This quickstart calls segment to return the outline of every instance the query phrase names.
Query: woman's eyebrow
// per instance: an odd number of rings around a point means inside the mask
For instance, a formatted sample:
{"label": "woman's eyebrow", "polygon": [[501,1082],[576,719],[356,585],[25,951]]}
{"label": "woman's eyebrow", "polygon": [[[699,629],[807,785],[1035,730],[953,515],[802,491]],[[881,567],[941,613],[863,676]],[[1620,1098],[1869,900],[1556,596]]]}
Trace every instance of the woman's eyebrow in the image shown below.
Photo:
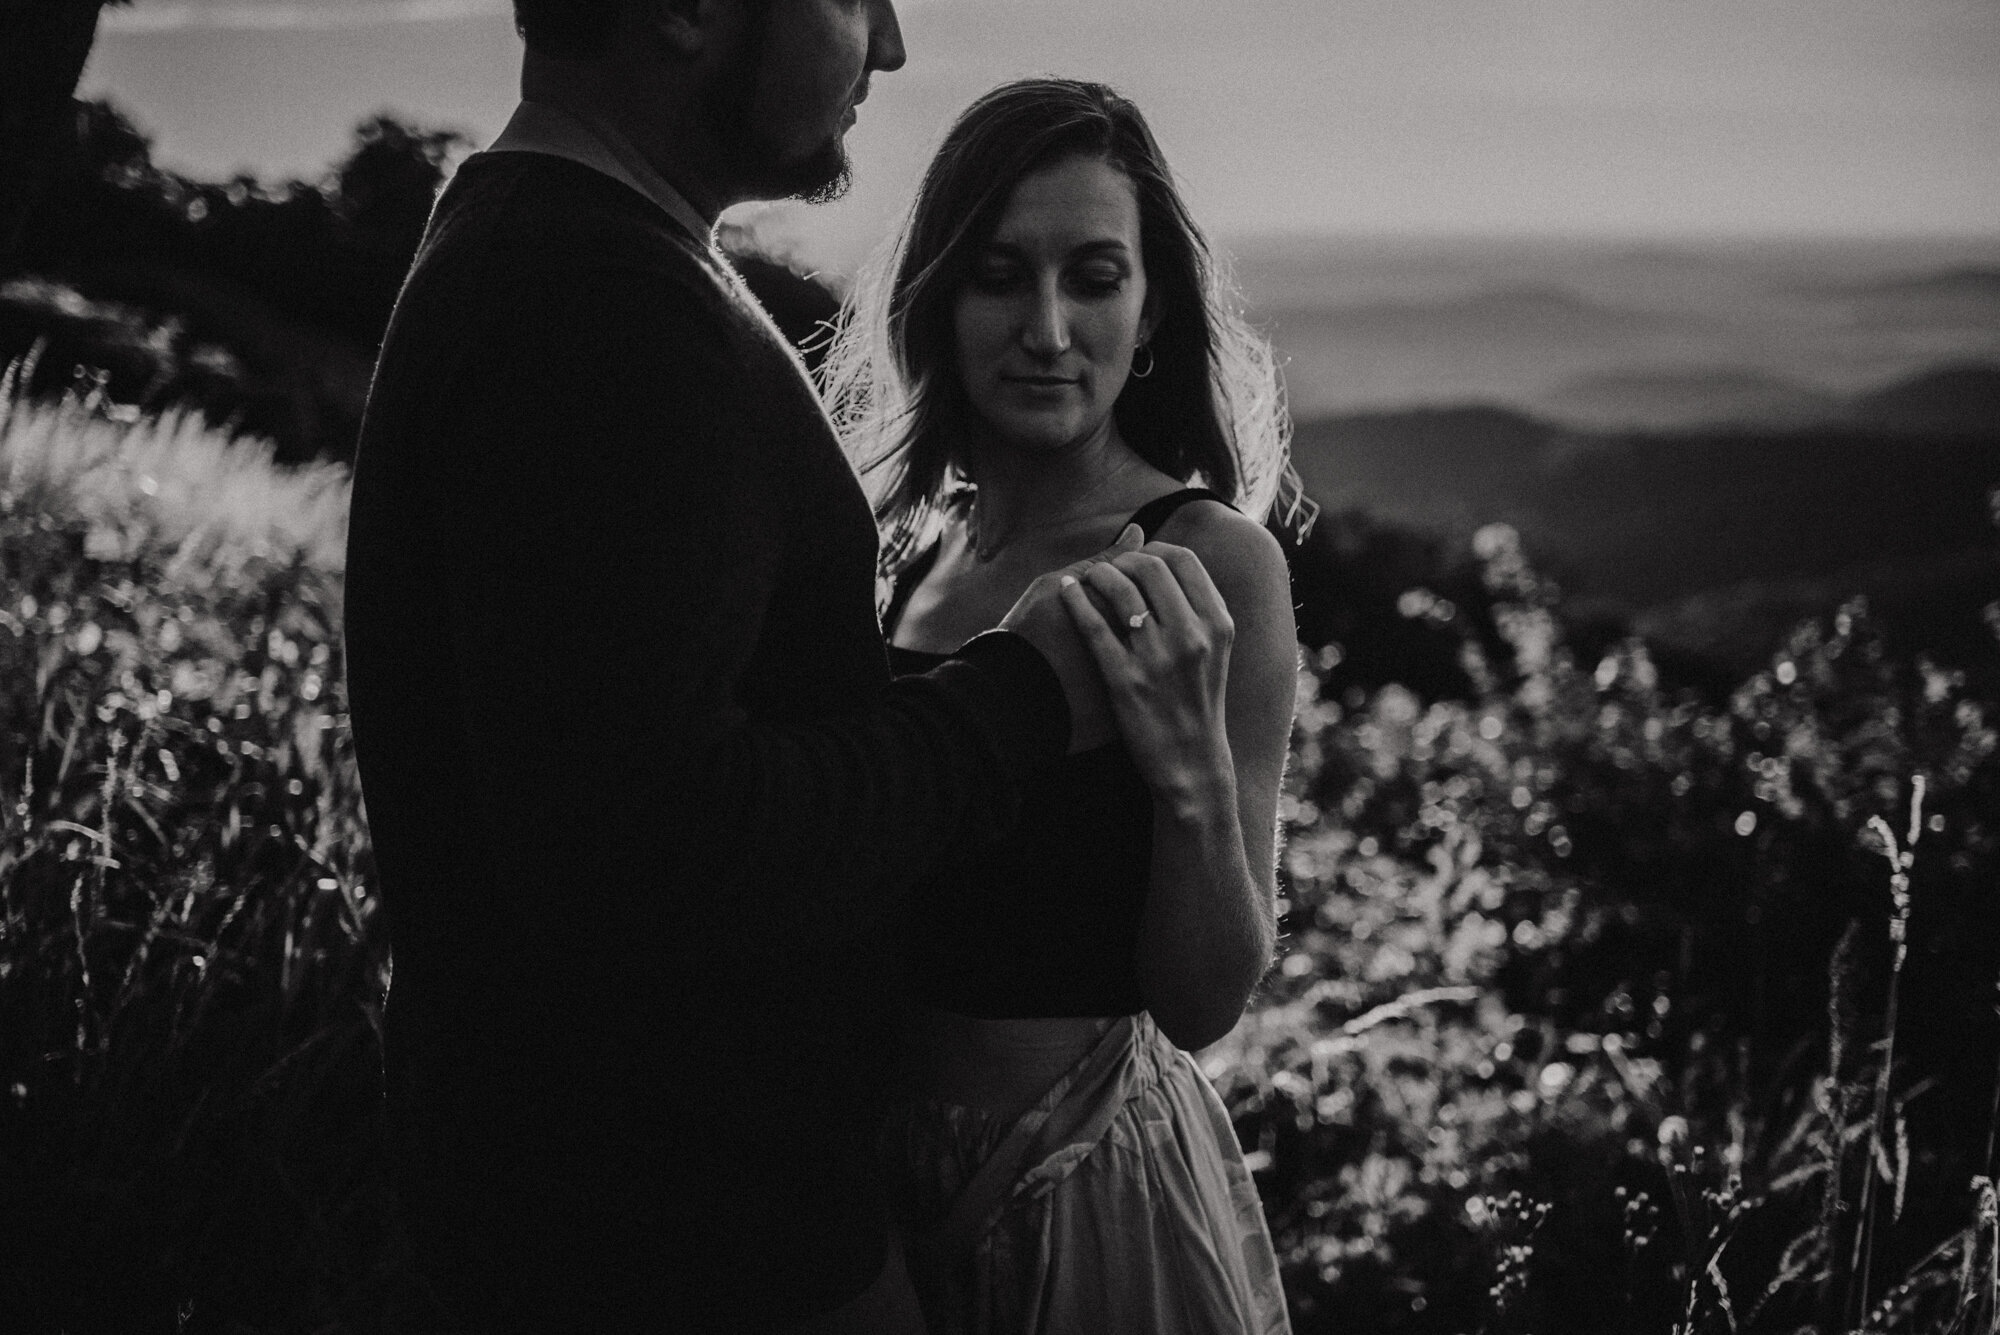
{"label": "woman's eyebrow", "polygon": [[[1070,256],[1104,253],[1124,257],[1131,253],[1131,247],[1122,239],[1107,237],[1084,241],[1072,246],[1066,253]],[[1011,258],[1024,258],[1028,252],[1026,247],[998,239],[990,239],[979,247],[979,254]]]}
{"label": "woman's eyebrow", "polygon": [[1122,257],[1130,254],[1130,249],[1125,241],[1115,238],[1103,238],[1083,242],[1072,248],[1071,255],[1103,253],[1114,254]]}

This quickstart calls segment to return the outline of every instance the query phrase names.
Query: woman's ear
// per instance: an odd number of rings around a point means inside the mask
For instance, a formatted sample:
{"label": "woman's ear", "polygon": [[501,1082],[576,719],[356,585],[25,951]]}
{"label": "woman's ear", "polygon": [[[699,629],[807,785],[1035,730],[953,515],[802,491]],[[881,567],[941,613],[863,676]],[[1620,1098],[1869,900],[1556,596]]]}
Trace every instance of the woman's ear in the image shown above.
{"label": "woman's ear", "polygon": [[1149,284],[1143,301],[1138,329],[1137,343],[1142,346],[1150,342],[1158,327],[1160,302],[1158,289]]}

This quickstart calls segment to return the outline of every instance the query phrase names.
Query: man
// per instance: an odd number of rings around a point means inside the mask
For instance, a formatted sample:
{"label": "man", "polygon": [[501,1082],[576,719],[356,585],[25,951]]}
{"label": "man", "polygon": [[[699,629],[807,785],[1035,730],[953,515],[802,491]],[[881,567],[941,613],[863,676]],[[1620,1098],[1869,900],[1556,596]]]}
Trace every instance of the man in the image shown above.
{"label": "man", "polygon": [[936,672],[890,684],[873,608],[876,538],[867,506],[797,361],[709,244],[716,214],[739,200],[834,193],[847,173],[842,139],[872,75],[905,59],[892,0],[516,0],[525,44],[522,107],[493,149],[466,162],[440,201],[385,341],[358,454],[345,609],[351,707],[396,963],[385,1046],[397,1181],[417,1257],[450,1320],[470,1330],[921,1330],[868,1168],[871,1101],[887,1081],[884,986],[900,895],[942,854],[1003,829],[1029,768],[1109,728],[1103,698],[1051,582]]}

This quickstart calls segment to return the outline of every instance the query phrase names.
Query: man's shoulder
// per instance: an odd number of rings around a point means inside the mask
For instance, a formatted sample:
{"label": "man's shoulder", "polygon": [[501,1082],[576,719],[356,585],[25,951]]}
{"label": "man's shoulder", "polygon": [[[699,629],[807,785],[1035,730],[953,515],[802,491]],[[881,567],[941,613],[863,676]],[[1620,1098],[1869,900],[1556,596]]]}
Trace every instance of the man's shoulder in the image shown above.
{"label": "man's shoulder", "polygon": [[440,198],[417,270],[474,268],[510,286],[524,289],[540,281],[568,287],[600,285],[677,289],[685,300],[703,304],[722,300],[706,245],[646,198],[590,167],[544,153],[516,152],[481,153],[466,161]]}
{"label": "man's shoulder", "polygon": [[484,402],[529,402],[535,413],[563,415],[582,397],[613,407],[627,420],[669,410],[684,419],[699,404],[727,418],[762,417],[795,403],[801,411],[816,409],[810,387],[719,257],[644,196],[587,166],[537,152],[478,154],[462,166],[440,202],[383,349],[377,386],[419,384],[427,402],[467,393]]}
{"label": "man's shoulder", "polygon": [[545,220],[551,224],[602,226],[611,223],[629,227],[640,233],[685,234],[685,229],[631,187],[581,163],[549,153],[520,150],[475,153],[461,165],[441,196],[438,207],[441,213],[467,209],[502,209],[511,221]]}
{"label": "man's shoulder", "polygon": [[482,153],[467,161],[441,196],[400,304],[399,325],[445,323],[480,341],[532,346],[548,338],[567,338],[608,322],[643,356],[645,342],[663,340],[728,356],[753,330],[719,258],[649,200],[587,166],[538,152]]}

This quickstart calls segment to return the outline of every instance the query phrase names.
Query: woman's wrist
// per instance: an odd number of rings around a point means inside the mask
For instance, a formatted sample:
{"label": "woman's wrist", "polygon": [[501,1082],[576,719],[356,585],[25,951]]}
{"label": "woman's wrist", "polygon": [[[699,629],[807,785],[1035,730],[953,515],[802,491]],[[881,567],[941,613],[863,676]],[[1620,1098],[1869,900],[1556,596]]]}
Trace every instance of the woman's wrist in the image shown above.
{"label": "woman's wrist", "polygon": [[1226,763],[1217,770],[1204,767],[1189,767],[1184,771],[1171,774],[1151,785],[1156,811],[1159,815],[1176,823],[1196,828],[1220,821],[1235,822],[1237,805],[1233,770]]}

